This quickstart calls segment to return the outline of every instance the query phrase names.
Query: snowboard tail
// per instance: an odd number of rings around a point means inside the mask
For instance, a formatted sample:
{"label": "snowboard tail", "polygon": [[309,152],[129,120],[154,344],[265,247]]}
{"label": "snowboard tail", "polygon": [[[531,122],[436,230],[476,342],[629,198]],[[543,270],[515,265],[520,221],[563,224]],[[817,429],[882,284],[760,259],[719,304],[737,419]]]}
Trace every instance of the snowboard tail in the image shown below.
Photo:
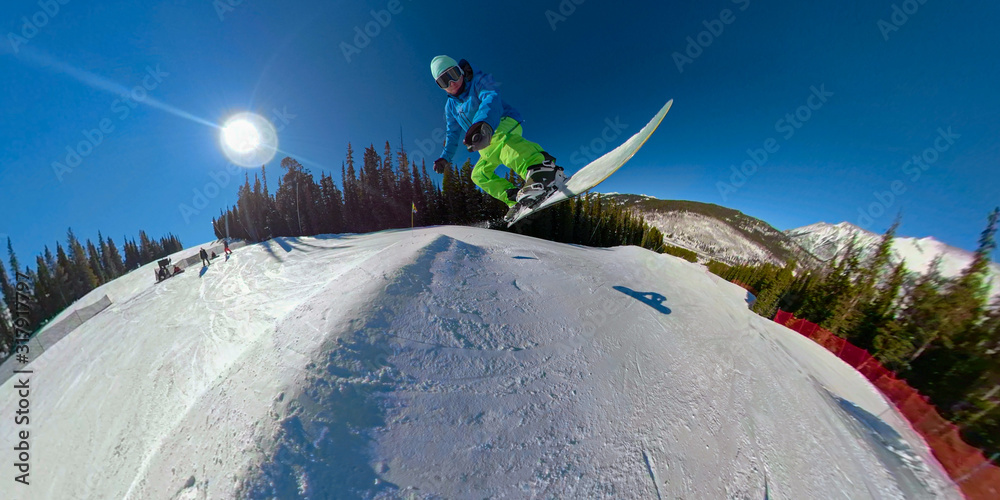
{"label": "snowboard tail", "polygon": [[529,206],[523,207],[512,216],[504,218],[509,228],[529,215],[586,192],[601,183],[622,166],[635,154],[648,139],[660,124],[672,105],[673,100],[669,100],[659,111],[641,130],[621,145],[585,166],[569,178],[564,183],[555,185],[553,191]]}

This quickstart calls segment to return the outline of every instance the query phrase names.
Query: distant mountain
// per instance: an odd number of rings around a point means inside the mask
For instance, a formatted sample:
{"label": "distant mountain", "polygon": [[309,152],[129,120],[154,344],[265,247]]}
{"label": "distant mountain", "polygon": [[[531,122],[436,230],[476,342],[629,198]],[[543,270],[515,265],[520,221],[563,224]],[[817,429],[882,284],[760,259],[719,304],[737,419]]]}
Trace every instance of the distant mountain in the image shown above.
{"label": "distant mountain", "polygon": [[683,248],[696,252],[703,261],[716,260],[729,264],[745,262],[768,262],[780,265],[795,257],[801,266],[814,267],[821,265],[820,261],[797,244],[794,240],[765,222],[732,209],[717,205],[690,201],[660,200],[649,196],[611,193],[604,196],[614,202],[626,206],[644,217],[647,222],[656,227],[664,234],[666,244]]}
{"label": "distant mountain", "polygon": [[[865,230],[846,222],[831,224],[823,222],[785,231],[787,236],[821,260],[828,262],[844,251],[855,237],[863,248],[862,255],[867,256],[873,254],[881,239],[880,235]],[[896,237],[893,243],[893,264],[904,260],[909,271],[923,274],[927,272],[936,256],[941,256],[940,272],[942,276],[949,277],[958,276],[971,262],[974,256],[972,252],[950,246],[931,237],[918,238],[908,237]],[[994,293],[1000,293],[1000,266],[993,262],[990,266]]]}
{"label": "distant mountain", "polygon": [[846,222],[831,224],[822,222],[798,228],[784,231],[784,233],[799,245],[824,262],[832,262],[834,258],[845,250],[854,238],[857,238],[857,243],[863,247],[863,256],[872,254],[881,240],[881,235],[866,230]]}
{"label": "distant mountain", "polygon": [[[663,233],[665,243],[694,251],[702,262],[712,259],[731,264],[746,262],[768,262],[781,265],[793,257],[804,267],[820,267],[844,251],[853,239],[861,246],[863,257],[871,256],[877,248],[882,236],[846,222],[831,224],[823,222],[781,232],[765,222],[732,209],[716,205],[690,201],[662,200],[644,195],[611,193],[603,195],[613,202],[630,208]],[[950,246],[933,238],[896,237],[894,241],[892,263],[898,263],[902,258],[910,272],[926,273],[935,257],[942,256],[939,270],[944,277],[958,276],[972,261],[972,252]],[[1000,266],[992,262],[991,267],[993,295],[1000,295]]]}

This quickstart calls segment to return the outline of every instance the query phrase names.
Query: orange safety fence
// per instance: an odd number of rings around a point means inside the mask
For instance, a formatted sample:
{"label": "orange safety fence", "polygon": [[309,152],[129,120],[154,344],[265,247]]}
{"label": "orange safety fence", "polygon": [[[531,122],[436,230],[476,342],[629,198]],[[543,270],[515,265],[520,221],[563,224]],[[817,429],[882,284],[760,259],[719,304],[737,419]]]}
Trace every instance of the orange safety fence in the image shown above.
{"label": "orange safety fence", "polygon": [[867,352],[811,322],[794,317],[791,313],[779,310],[774,321],[787,327],[818,343],[853,367],[882,392],[925,440],[937,459],[954,481],[958,484],[966,498],[977,500],[992,500],[1000,498],[1000,469],[984,456],[982,451],[964,442],[956,425],[942,417],[934,406],[922,395]]}

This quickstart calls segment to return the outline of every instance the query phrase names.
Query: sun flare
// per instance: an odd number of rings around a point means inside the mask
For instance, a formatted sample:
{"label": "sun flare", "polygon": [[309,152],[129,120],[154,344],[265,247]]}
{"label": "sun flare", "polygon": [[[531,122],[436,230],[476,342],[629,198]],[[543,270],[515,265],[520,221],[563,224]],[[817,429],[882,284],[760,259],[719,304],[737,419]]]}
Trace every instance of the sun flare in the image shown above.
{"label": "sun flare", "polygon": [[274,127],[268,120],[257,114],[246,112],[242,112],[228,118],[220,128],[219,140],[228,160],[243,167],[256,167],[268,162],[274,157],[278,147],[277,132]]}
{"label": "sun flare", "polygon": [[255,126],[247,120],[234,120],[226,125],[223,131],[223,138],[227,145],[234,150],[240,153],[249,153],[260,146],[260,135]]}

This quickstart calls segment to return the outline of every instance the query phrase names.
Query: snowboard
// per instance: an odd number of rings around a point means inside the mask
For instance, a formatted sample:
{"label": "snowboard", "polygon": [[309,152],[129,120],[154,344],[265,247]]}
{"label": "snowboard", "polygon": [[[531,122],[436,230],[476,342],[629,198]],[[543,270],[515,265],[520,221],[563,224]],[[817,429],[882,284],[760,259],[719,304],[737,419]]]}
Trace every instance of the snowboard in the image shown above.
{"label": "snowboard", "polygon": [[585,166],[562,183],[558,183],[553,191],[531,206],[523,207],[512,216],[505,219],[509,228],[527,216],[584,193],[601,183],[622,166],[637,152],[657,128],[671,107],[673,100],[669,100],[659,111],[641,130],[621,145]]}

